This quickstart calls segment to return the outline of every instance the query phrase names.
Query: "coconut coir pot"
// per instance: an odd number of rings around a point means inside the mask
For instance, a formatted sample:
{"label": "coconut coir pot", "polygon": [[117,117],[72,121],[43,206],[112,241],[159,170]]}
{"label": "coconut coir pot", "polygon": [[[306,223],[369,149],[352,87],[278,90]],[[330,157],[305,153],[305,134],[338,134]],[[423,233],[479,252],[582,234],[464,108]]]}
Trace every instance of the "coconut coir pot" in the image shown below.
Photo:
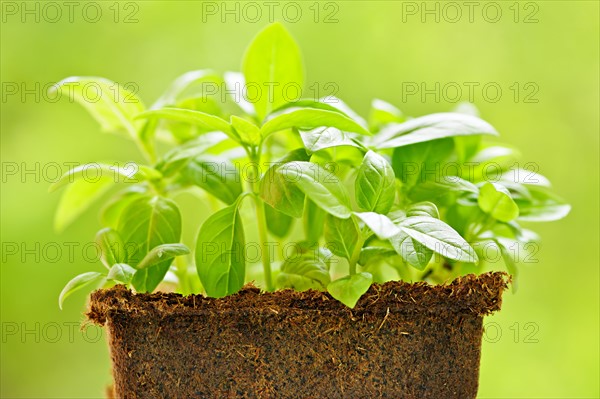
{"label": "coconut coir pot", "polygon": [[315,291],[299,292],[288,290],[265,294],[252,287],[246,287],[237,294],[221,299],[206,298],[199,295],[183,296],[171,293],[133,294],[122,286],[94,292],[91,297],[88,319],[107,328],[113,368],[115,396],[119,398],[307,398],[475,398],[477,393],[483,316],[500,309],[502,292],[508,286],[505,273],[489,273],[478,276],[469,275],[440,286],[417,283],[390,282],[372,286],[352,310],[324,293]]}

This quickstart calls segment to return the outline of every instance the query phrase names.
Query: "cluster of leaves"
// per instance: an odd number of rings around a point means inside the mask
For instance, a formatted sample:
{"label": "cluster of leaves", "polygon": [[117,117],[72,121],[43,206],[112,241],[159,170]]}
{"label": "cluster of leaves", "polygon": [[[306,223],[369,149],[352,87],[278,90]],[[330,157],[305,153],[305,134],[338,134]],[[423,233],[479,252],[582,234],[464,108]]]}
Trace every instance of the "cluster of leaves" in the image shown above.
{"label": "cluster of leaves", "polygon": [[[480,119],[472,106],[464,105],[454,112],[407,118],[394,105],[375,99],[368,120],[363,119],[338,98],[289,100],[285,90],[304,85],[304,75],[300,52],[294,40],[280,24],[271,25],[258,34],[245,53],[241,73],[218,74],[207,70],[188,72],[180,78],[148,109],[134,93],[105,79],[78,77],[65,79],[55,87],[80,102],[107,131],[124,134],[137,144],[149,164],[132,167],[114,162],[93,165],[104,174],[92,183],[83,178],[88,164],[71,170],[51,189],[66,188],[57,213],[57,228],[66,226],[116,181],[129,184],[107,201],[101,215],[104,228],[96,235],[107,273],[87,272],[70,281],[60,295],[60,303],[72,292],[95,281],[126,284],[141,292],[154,291],[163,280],[175,282],[179,291],[186,293],[202,290],[212,298],[234,294],[248,281],[244,206],[253,210],[261,252],[263,287],[267,291],[282,288],[325,290],[351,308],[372,283],[393,279],[443,281],[464,273],[481,271],[488,259],[487,250],[491,245],[499,251],[510,274],[517,274],[514,245],[525,245],[538,239],[535,233],[520,226],[521,221],[550,221],[566,216],[570,207],[550,192],[548,180],[534,171],[514,167],[516,151],[482,140],[498,134],[492,126]],[[173,195],[198,188],[220,203],[215,211],[200,225],[193,253],[194,263],[178,257],[192,252],[181,241],[182,219]],[[268,239],[296,243],[292,256],[276,260],[267,246]],[[87,102],[84,88],[91,83],[102,91],[101,101]],[[172,147],[157,158],[156,142],[168,142]],[[251,86],[266,89],[251,100],[245,90]],[[222,93],[208,97],[206,87],[217,88]],[[293,229],[295,219],[303,219],[303,229]],[[333,259],[346,271],[332,269]],[[495,165],[493,180],[489,175],[490,165]]]}

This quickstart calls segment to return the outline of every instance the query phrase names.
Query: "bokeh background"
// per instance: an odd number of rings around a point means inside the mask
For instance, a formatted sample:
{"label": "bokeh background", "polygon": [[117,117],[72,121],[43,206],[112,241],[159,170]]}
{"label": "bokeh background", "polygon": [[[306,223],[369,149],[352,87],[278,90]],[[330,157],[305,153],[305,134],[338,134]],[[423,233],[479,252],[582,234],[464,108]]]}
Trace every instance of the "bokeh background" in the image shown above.
{"label": "bokeh background", "polygon": [[[533,161],[574,208],[566,220],[532,227],[541,233],[543,241],[535,263],[522,266],[519,292],[506,294],[502,312],[486,319],[487,330],[483,346],[480,398],[597,398],[599,394],[599,175],[599,3],[595,1],[475,2],[471,9],[462,3],[381,1],[364,1],[275,3],[272,15],[264,1],[254,3],[182,1],[75,2],[72,10],[58,1],[60,15],[46,3],[2,1],[1,54],[2,259],[1,274],[1,396],[7,398],[99,398],[110,379],[109,358],[102,330],[92,327],[80,332],[86,293],[75,294],[61,313],[57,307],[57,295],[72,275],[101,268],[99,261],[91,265],[83,248],[100,226],[95,211],[86,213],[79,222],[58,235],[53,229],[53,214],[60,196],[46,193],[58,165],[64,173],[66,161],[81,163],[107,159],[140,160],[132,145],[116,136],[101,134],[97,125],[82,108],[64,99],[56,102],[45,94],[45,86],[71,75],[103,76],[121,83],[134,82],[146,104],[154,100],[173,78],[190,69],[238,70],[244,49],[254,34],[272,19],[282,21],[297,39],[303,51],[309,83],[323,95],[336,93],[364,116],[374,96],[395,104],[410,116],[449,110],[456,106],[457,92],[442,90],[447,84],[462,86],[461,100],[472,100],[486,119],[500,131],[504,142],[521,149],[523,163]],[[427,89],[441,88],[423,98],[423,83]],[[405,89],[416,84],[420,92],[412,94]]]}

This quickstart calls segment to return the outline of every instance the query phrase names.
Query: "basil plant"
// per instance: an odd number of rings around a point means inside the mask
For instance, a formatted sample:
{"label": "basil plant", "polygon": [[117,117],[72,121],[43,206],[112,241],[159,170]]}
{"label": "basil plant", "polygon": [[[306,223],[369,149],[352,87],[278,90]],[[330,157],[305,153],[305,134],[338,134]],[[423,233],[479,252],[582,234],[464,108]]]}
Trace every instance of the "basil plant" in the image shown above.
{"label": "basil plant", "polygon": [[[210,70],[191,71],[181,76],[148,108],[131,89],[98,77],[69,77],[53,87],[85,107],[105,131],[120,134],[132,141],[145,158],[145,164],[113,161],[81,165],[67,172],[50,190],[64,189],[55,218],[58,230],[72,222],[95,200],[112,191],[101,211],[102,228],[96,237],[105,271],[83,273],[69,282],[60,295],[59,304],[74,291],[95,282],[101,285],[124,284],[138,292],[150,292],[163,286],[185,294],[202,292],[211,297],[222,297],[236,293],[248,282],[254,282],[265,291],[288,288],[324,290],[351,308],[373,283],[393,280],[443,282],[463,274],[482,272],[500,264],[516,277],[518,264],[535,255],[538,236],[520,224],[560,219],[569,212],[570,206],[551,192],[549,182],[530,164],[518,167],[515,149],[495,144],[498,134],[492,126],[478,117],[475,107],[465,103],[453,111],[411,118],[386,101],[374,100],[366,120],[334,96],[311,100],[301,96],[305,78],[299,47],[281,24],[272,24],[257,35],[243,57],[242,72],[217,73]],[[186,192],[193,194],[192,216],[182,217],[177,200]],[[182,243],[182,223],[198,224],[195,242]],[[250,248],[258,255],[250,259]]]}

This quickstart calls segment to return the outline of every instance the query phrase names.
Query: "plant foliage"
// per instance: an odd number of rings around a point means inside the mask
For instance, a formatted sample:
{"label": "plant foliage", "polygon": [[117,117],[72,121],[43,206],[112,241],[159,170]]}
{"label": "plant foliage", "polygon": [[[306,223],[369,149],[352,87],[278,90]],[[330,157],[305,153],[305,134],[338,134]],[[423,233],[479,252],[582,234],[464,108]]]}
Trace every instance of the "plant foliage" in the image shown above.
{"label": "plant foliage", "polygon": [[[259,33],[246,51],[240,72],[192,71],[178,78],[152,106],[146,107],[136,95],[103,78],[70,76],[55,87],[84,106],[106,131],[120,134],[134,142],[146,160],[142,163],[107,162],[80,166],[66,173],[51,189],[64,191],[55,219],[60,230],[73,221],[95,200],[101,197],[105,203],[101,215],[103,227],[96,236],[106,272],[86,272],[69,281],[60,296],[60,303],[73,292],[100,280],[103,285],[124,284],[140,292],[150,292],[169,282],[181,293],[202,292],[214,298],[236,293],[247,281],[255,281],[266,291],[285,288],[325,290],[351,308],[374,282],[397,280],[442,282],[459,275],[494,268],[498,258],[513,276],[538,237],[521,223],[558,220],[569,212],[570,206],[550,191],[548,180],[531,168],[515,168],[514,150],[495,144],[498,134],[492,126],[473,114],[472,108],[411,118],[384,100],[374,100],[366,121],[337,98],[313,99],[290,97],[290,92],[302,93],[305,77],[300,50],[285,28],[276,22]],[[205,215],[197,220],[182,217],[177,199],[182,192],[200,193],[196,208]],[[182,223],[198,225],[195,243],[182,244]],[[82,87],[93,85],[101,92],[102,101],[88,102]],[[84,178],[91,167],[102,176],[91,183]],[[254,247],[258,255],[251,259],[247,252]]]}

